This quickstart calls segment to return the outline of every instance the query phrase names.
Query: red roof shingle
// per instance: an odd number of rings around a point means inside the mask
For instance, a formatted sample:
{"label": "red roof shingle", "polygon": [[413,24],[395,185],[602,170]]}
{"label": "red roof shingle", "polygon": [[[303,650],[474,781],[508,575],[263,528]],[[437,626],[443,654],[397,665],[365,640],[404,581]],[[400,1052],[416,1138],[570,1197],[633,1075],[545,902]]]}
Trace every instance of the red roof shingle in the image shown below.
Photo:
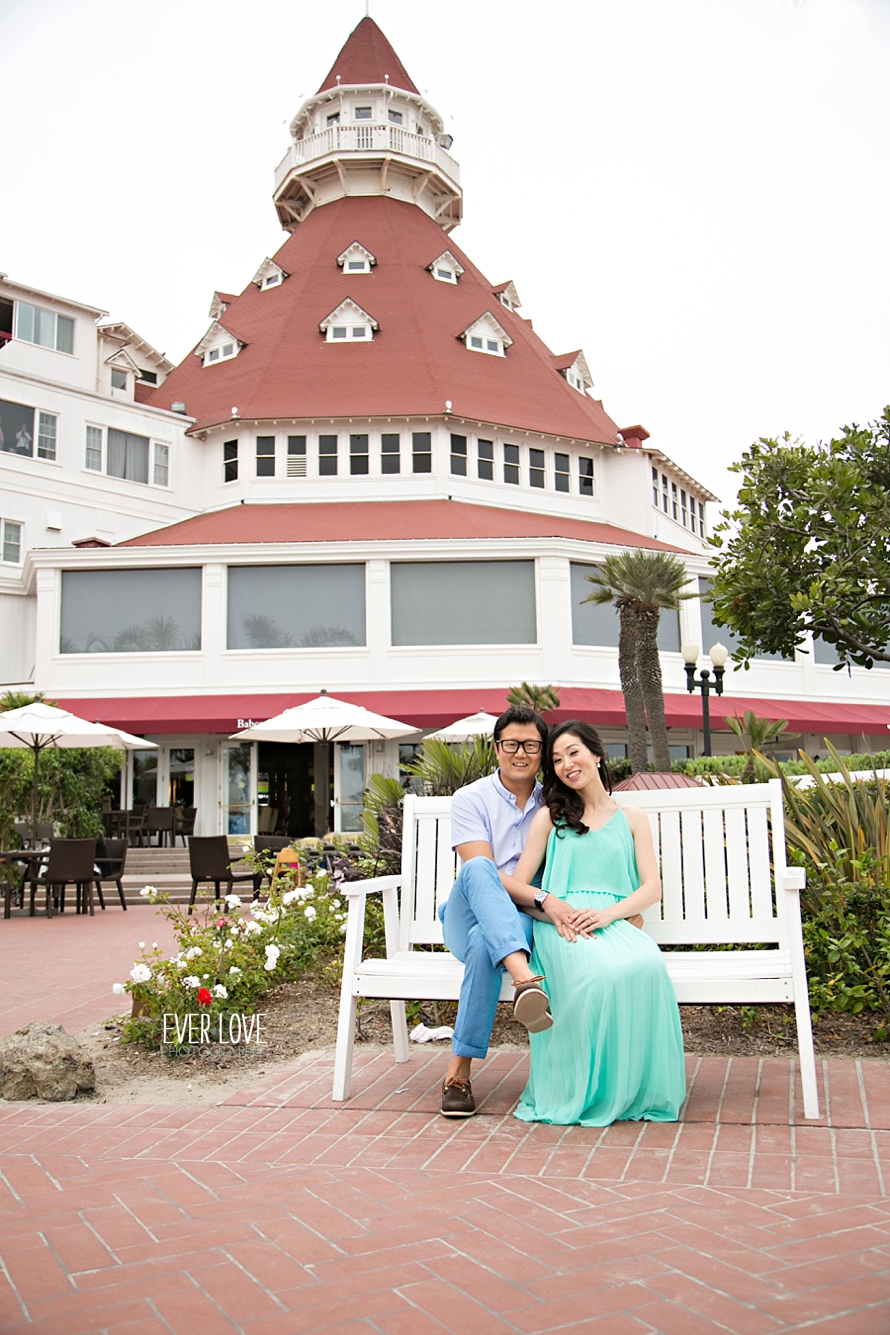
{"label": "red roof shingle", "polygon": [[384,83],[387,75],[390,85],[417,94],[419,92],[390,43],[373,19],[365,16],[351,33],[318,91],[320,93],[337,86],[337,75],[342,85],[365,86]]}
{"label": "red roof shingle", "polygon": [[[491,284],[449,236],[448,246],[466,269],[457,284],[436,281],[426,267],[443,251],[444,232],[419,206],[385,197],[347,197],[314,209],[273,258],[291,276],[279,285],[261,292],[251,281],[224,314],[224,327],[246,344],[236,358],[206,367],[190,352],[150,400],[167,409],[173,401],[185,401],[187,414],[197,419],[196,430],[230,421],[233,405],[243,420],[430,415],[441,416],[449,399],[455,417],[591,442],[618,444],[618,430],[599,402],[576,392],[557,371],[552,353],[522,317],[498,303]],[[349,295],[380,323],[372,341],[332,345],[319,331],[319,323]],[[468,351],[458,336],[490,308],[514,341],[504,358]],[[335,259],[357,238],[378,260],[370,274],[344,275]]]}
{"label": "red roof shingle", "polygon": [[605,523],[551,516],[445,500],[239,505],[193,517],[123,542],[120,546],[216,545],[239,544],[459,539],[566,538],[589,542],[675,552],[683,549]]}

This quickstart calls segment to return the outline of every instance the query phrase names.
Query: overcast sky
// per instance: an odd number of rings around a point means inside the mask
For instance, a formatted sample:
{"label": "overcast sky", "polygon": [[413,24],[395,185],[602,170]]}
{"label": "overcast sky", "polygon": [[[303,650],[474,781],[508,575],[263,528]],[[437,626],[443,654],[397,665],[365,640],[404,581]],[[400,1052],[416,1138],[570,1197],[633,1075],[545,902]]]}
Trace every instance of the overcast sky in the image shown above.
{"label": "overcast sky", "polygon": [[[755,437],[783,432],[826,439],[845,422],[872,420],[890,400],[890,171],[890,0],[563,0],[557,5],[470,0],[423,6],[415,0],[372,0],[371,10],[416,83],[445,117],[463,173],[466,218],[454,237],[493,282],[513,278],[537,331],[556,353],[583,346],[601,399],[620,427],[642,421],[657,445],[726,500],[736,484],[724,470]],[[289,144],[287,125],[304,97],[317,89],[349,31],[365,13],[363,0],[323,6],[291,0],[0,0],[0,85],[3,89],[1,269],[14,279],[106,308],[177,362],[203,334],[213,289],[240,291],[283,240],[271,202],[272,172]]]}

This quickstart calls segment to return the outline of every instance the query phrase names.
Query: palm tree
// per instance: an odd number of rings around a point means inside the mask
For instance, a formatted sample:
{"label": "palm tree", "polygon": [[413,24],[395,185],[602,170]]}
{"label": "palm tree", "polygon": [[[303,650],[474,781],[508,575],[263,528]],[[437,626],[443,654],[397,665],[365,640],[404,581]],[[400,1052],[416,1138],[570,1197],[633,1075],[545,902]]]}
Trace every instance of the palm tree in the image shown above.
{"label": "palm tree", "polygon": [[756,715],[754,710],[745,710],[742,720],[737,717],[727,717],[726,722],[731,731],[737,735],[743,742],[748,759],[741,780],[746,783],[753,783],[757,781],[755,761],[755,753],[761,752],[766,745],[780,740],[787,741],[800,736],[798,733],[787,733],[788,720],[774,720]]}
{"label": "palm tree", "polygon": [[510,706],[516,706],[527,705],[540,714],[559,708],[560,700],[557,688],[551,685],[535,686],[523,681],[520,686],[511,688],[507,696],[507,701]]}
{"label": "palm tree", "polygon": [[584,601],[614,605],[620,617],[619,669],[628,725],[630,761],[634,773],[647,768],[646,729],[647,721],[656,771],[667,772],[671,766],[664,709],[661,671],[657,640],[660,608],[677,609],[681,601],[698,595],[681,592],[689,577],[681,560],[664,552],[636,549],[605,558],[599,573],[584,577],[598,587]]}

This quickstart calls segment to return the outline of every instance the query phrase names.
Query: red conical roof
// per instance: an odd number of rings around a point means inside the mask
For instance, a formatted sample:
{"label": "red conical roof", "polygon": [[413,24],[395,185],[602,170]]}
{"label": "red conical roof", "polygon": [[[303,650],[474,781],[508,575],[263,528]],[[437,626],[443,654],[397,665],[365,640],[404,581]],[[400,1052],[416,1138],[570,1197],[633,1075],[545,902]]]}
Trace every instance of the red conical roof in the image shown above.
{"label": "red conical roof", "polygon": [[337,86],[338,80],[343,85],[367,86],[386,82],[386,75],[390,85],[417,94],[419,93],[390,43],[373,19],[365,17],[351,33],[318,91],[320,93]]}
{"label": "red conical roof", "polygon": [[[182,401],[199,429],[230,421],[233,404],[242,420],[441,415],[449,399],[455,417],[593,442],[618,444],[618,429],[599,402],[578,392],[559,374],[554,356],[523,317],[499,303],[493,285],[431,218],[416,205],[382,196],[346,197],[312,210],[273,258],[290,277],[277,286],[261,291],[252,281],[219,318],[226,330],[245,345],[234,359],[206,366],[191,352],[151,396],[150,403],[165,408]],[[361,306],[380,326],[373,339],[359,345],[328,344],[318,325],[348,297]],[[459,336],[489,310],[513,341],[504,358],[469,351]],[[356,240],[377,260],[370,273],[350,277],[338,267],[337,258]],[[427,267],[448,247],[465,270],[457,284],[436,281]]]}

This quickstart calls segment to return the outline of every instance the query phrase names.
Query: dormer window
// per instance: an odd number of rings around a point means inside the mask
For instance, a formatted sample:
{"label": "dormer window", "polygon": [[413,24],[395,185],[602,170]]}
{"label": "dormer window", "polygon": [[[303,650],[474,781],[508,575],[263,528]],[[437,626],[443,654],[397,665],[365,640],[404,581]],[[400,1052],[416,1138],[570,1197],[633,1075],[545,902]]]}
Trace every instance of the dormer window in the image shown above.
{"label": "dormer window", "polygon": [[230,332],[216,321],[195,349],[195,354],[202,357],[204,367],[209,366],[221,361],[230,360],[237,356],[244,345]]}
{"label": "dormer window", "polygon": [[337,263],[341,268],[344,274],[355,274],[370,273],[372,267],[377,264],[375,256],[356,240],[343,252],[337,258]]}
{"label": "dormer window", "polygon": [[571,387],[583,395],[594,385],[583,351],[579,351],[565,355],[556,359],[557,369]]}
{"label": "dormer window", "polygon": [[267,257],[263,262],[251,281],[262,291],[270,288],[279,286],[289,275],[273,260]]}
{"label": "dormer window", "polygon": [[511,280],[494,289],[500,303],[508,309],[512,311],[518,310],[521,305],[521,301],[517,290],[514,283]]}
{"label": "dormer window", "polygon": [[484,314],[460,335],[469,350],[495,356],[503,357],[513,341],[504,329],[489,311]]}
{"label": "dormer window", "polygon": [[456,284],[460,276],[464,273],[464,269],[451,252],[446,250],[427,267],[437,281]]}
{"label": "dormer window", "polygon": [[355,302],[351,298],[347,298],[319,324],[320,331],[325,334],[327,343],[370,342],[379,326],[377,321]]}

